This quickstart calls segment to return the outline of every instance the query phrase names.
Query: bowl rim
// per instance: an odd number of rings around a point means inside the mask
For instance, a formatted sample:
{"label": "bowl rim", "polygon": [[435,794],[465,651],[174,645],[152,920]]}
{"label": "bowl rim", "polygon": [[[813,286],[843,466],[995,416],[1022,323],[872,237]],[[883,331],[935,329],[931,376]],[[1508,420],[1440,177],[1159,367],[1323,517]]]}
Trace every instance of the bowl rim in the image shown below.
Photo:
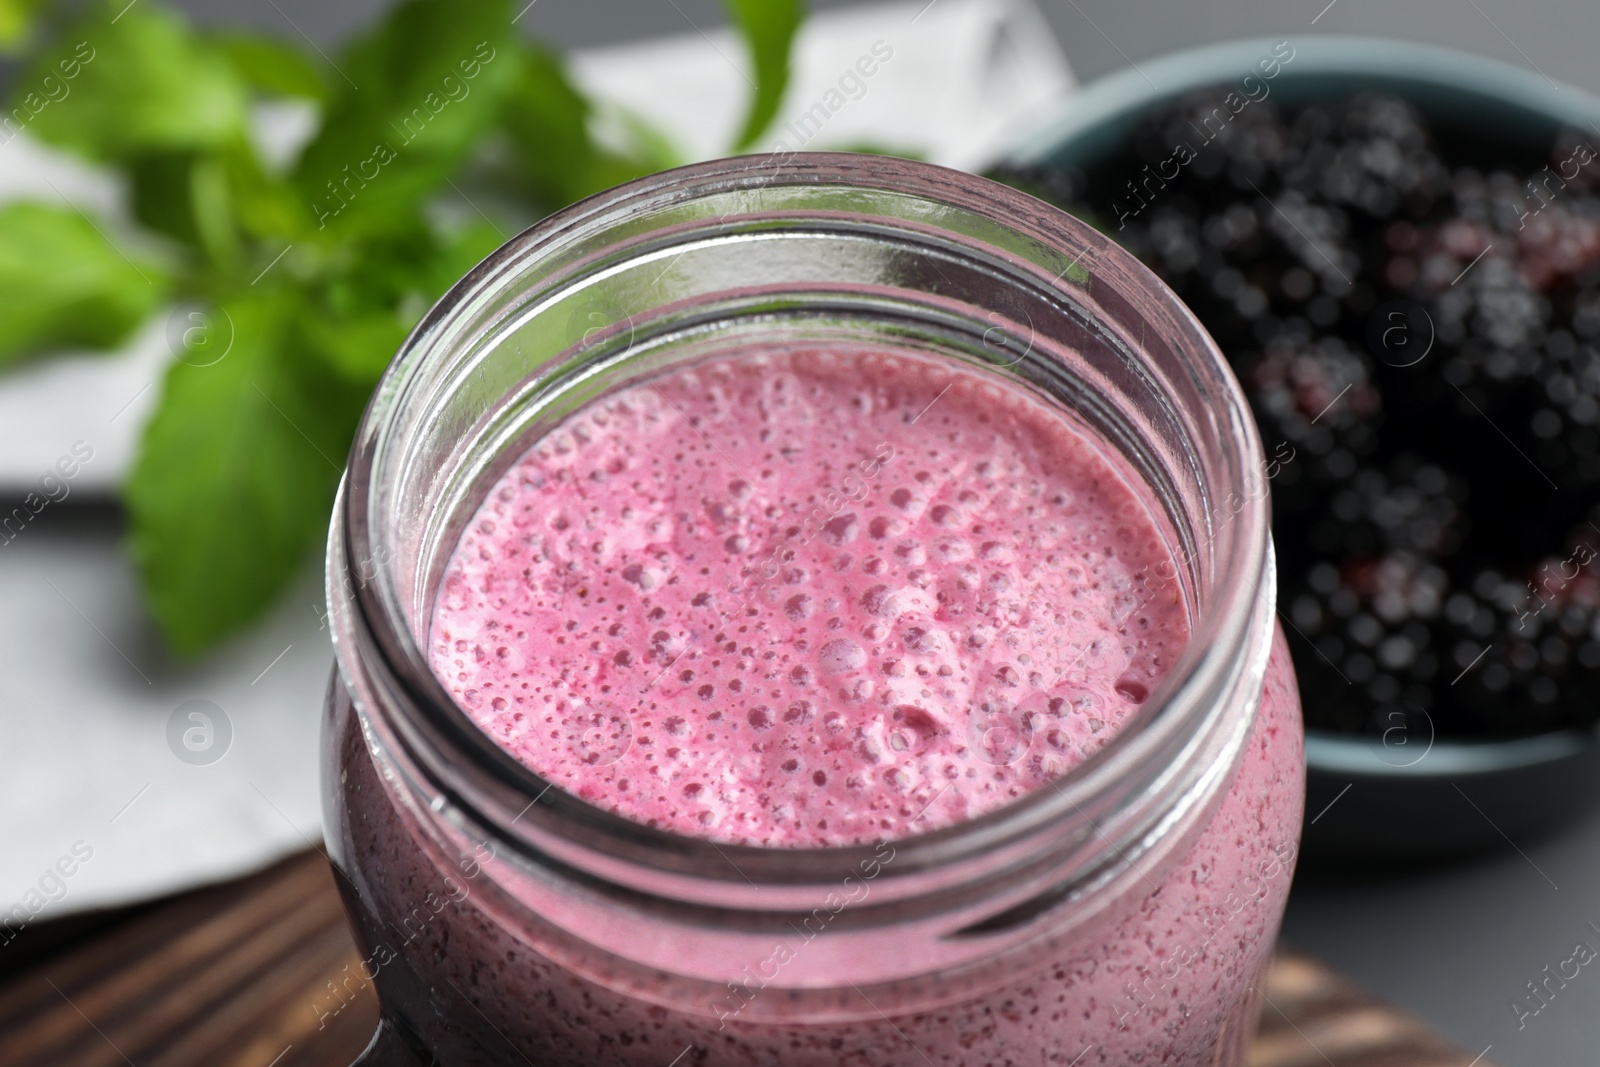
{"label": "bowl rim", "polygon": [[1308,769],[1350,777],[1410,780],[1479,777],[1526,770],[1589,756],[1600,749],[1600,727],[1585,729],[1572,728],[1513,738],[1467,738],[1433,739],[1424,755],[1412,763],[1392,764],[1378,754],[1383,747],[1382,737],[1344,734],[1323,729],[1306,728],[1305,753]]}
{"label": "bowl rim", "polygon": [[1295,54],[1277,75],[1295,80],[1321,75],[1369,76],[1406,81],[1477,97],[1494,97],[1514,107],[1542,114],[1559,124],[1590,127],[1600,135],[1600,96],[1510,62],[1444,46],[1380,36],[1320,34],[1304,38],[1248,37],[1182,49],[1098,77],[1023,130],[1001,162],[1023,166],[1039,163],[1060,152],[1063,146],[1105,125],[1195,88],[1235,80],[1253,72],[1257,62],[1287,41]]}

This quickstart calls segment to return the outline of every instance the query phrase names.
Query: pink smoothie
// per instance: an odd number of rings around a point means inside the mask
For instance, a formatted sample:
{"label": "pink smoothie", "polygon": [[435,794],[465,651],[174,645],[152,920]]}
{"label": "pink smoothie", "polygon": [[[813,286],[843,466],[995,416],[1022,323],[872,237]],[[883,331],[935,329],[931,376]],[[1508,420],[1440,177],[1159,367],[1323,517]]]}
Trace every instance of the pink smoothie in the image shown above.
{"label": "pink smoothie", "polygon": [[451,560],[432,624],[433,667],[469,714],[511,754],[579,796],[648,825],[740,844],[813,847],[894,839],[973,817],[1017,798],[1091,755],[1143,701],[1184,648],[1188,624],[1174,585],[1154,577],[1168,554],[1144,502],[1088,441],[1042,403],[950,367],[901,356],[795,350],[713,362],[626,390],[576,415],[525,454],[490,493]]}
{"label": "pink smoothie", "polygon": [[[723,842],[794,847],[890,841],[991,811],[1085,759],[1122,727],[1170,669],[1188,637],[1184,606],[1159,575],[1170,558],[1144,496],[1094,446],[1043,405],[944,364],[884,353],[795,350],[742,355],[629,388],[577,412],[515,463],[487,496],[449,563],[429,636],[433,667],[464,709],[509,752],[562,787],[626,818]],[[940,974],[943,1008],[860,1012],[858,1022],[816,1022],[774,990],[757,993],[764,1017],[739,1011],[749,987],[680,1011],[625,992],[633,966],[599,961],[581,975],[561,963],[572,943],[537,903],[507,913],[494,886],[525,883],[504,856],[442,867],[374,759],[342,687],[335,687],[329,773],[340,781],[329,823],[365,951],[386,961],[377,978],[385,1004],[444,1064],[642,1067],[1209,1067],[1241,1061],[1292,870],[1303,799],[1299,698],[1279,634],[1252,733],[1232,779],[1196,839],[1109,910],[1049,941],[1002,979]],[[791,948],[809,968],[822,952],[797,929]],[[560,906],[561,889],[539,883],[540,900]],[[834,987],[850,996],[848,959]]]}

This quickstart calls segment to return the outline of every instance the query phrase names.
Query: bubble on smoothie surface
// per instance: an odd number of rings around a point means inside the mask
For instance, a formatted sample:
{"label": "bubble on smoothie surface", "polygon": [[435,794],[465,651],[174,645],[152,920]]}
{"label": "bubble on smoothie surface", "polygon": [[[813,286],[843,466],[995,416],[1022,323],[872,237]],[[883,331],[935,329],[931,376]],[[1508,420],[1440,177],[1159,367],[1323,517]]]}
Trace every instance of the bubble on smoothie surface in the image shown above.
{"label": "bubble on smoothie surface", "polygon": [[449,561],[429,635],[433,668],[467,714],[512,755],[574,794],[637,822],[727,842],[802,848],[860,843],[926,832],[1001,807],[1091,756],[1140,706],[1183,650],[1188,624],[1175,586],[1159,577],[1169,556],[1142,497],[1105,461],[1098,447],[1038,400],[942,362],[874,350],[780,349],[715,360],[619,391],[581,411],[532,446],[487,496]]}

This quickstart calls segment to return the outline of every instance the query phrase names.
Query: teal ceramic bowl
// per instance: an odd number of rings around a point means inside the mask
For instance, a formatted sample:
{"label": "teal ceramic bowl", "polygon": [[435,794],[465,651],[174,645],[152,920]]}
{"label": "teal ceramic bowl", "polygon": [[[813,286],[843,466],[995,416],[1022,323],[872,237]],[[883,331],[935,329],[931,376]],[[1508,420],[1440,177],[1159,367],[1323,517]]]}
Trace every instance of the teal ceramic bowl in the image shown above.
{"label": "teal ceramic bowl", "polygon": [[[1287,108],[1333,100],[1364,91],[1386,92],[1410,101],[1439,126],[1479,134],[1511,149],[1544,151],[1563,126],[1600,131],[1600,98],[1503,62],[1435,46],[1386,39],[1339,36],[1317,36],[1287,41],[1294,54],[1267,83],[1268,98]],[[1197,88],[1241,82],[1247,74],[1263,80],[1257,63],[1282,46],[1283,38],[1261,38],[1228,42],[1175,53],[1099,79],[1084,88],[1055,115],[1022,135],[1003,161],[1012,164],[1056,163],[1089,168],[1117,154],[1143,113]]]}
{"label": "teal ceramic bowl", "polygon": [[[1337,36],[1291,39],[1292,57],[1279,63],[1274,76],[1264,80],[1259,62],[1283,54],[1282,37],[1240,40],[1183,51],[1131,67],[1092,83],[1018,141],[997,165],[1021,167],[1047,164],[1090,171],[1119,155],[1140,118],[1150,110],[1201,87],[1242,84],[1247,74],[1255,77],[1248,89],[1288,109],[1374,90],[1398,96],[1420,109],[1440,133],[1460,135],[1509,154],[1546,151],[1563,127],[1593,131],[1600,142],[1600,98],[1506,63],[1434,46],[1393,40]],[[1307,735],[1308,791],[1304,850],[1308,860],[1369,860],[1381,863],[1452,856],[1482,849],[1503,848],[1551,828],[1600,800],[1600,732],[1571,730],[1512,740],[1465,741],[1435,736],[1368,737],[1312,730]]]}

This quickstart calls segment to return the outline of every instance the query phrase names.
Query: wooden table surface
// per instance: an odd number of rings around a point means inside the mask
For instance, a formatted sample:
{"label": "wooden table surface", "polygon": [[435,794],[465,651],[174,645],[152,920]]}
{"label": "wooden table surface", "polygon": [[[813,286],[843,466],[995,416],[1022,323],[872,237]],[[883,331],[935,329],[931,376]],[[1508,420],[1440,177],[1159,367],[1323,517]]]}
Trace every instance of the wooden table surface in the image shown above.
{"label": "wooden table surface", "polygon": [[[347,1067],[365,1045],[375,1025],[377,1002],[371,988],[361,989],[339,1012],[328,1015],[330,981],[358,959],[327,862],[316,852],[304,852],[248,879],[183,895],[137,912],[69,948],[34,963],[0,983],[0,1066],[16,1067]],[[1410,1018],[1308,958],[1280,953],[1270,972],[1260,1031],[1247,1063],[1252,1067],[1468,1067],[1473,1058]]]}

